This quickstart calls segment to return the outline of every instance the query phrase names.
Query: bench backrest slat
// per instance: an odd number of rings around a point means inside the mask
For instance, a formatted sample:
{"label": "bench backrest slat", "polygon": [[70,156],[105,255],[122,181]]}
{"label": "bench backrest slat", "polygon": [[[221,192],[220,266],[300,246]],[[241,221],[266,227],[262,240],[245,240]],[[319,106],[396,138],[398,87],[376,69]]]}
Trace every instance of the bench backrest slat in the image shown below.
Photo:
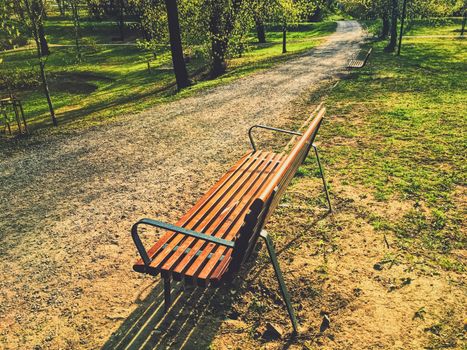
{"label": "bench backrest slat", "polygon": [[245,218],[244,223],[236,239],[234,251],[232,256],[231,273],[235,273],[244,261],[250,254],[255,245],[261,231],[272,213],[278,204],[282,196],[288,185],[295,175],[299,167],[303,162],[307,156],[321,124],[326,109],[322,108],[318,113],[306,131],[299,139],[273,176],[265,187],[257,196],[250,206],[249,211]]}

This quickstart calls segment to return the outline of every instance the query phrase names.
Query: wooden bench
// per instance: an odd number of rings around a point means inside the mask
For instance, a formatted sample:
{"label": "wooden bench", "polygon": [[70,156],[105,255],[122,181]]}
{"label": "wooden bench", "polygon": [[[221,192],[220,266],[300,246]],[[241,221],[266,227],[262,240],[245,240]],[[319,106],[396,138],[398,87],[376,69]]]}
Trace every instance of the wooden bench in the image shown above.
{"label": "wooden bench", "polygon": [[[263,228],[279,202],[285,190],[306,157],[311,147],[315,150],[330,210],[330,201],[316,146],[313,142],[323,119],[325,108],[319,110],[304,134],[260,125],[250,128],[249,135],[253,150],[247,153],[174,225],[151,219],[143,219],[134,224],[131,230],[132,238],[141,257],[133,266],[135,271],[152,275],[160,274],[164,281],[165,310],[169,309],[171,302],[171,280],[182,280],[186,283],[201,286],[217,286],[234,278],[242,265],[252,252],[259,237],[265,241],[295,333],[297,329],[297,323],[291,303],[275,254],[271,240]],[[251,132],[256,128],[260,128],[300,136],[288,155],[284,154],[257,150]],[[137,229],[142,225],[147,225],[166,230],[157,242],[148,251],[144,248]]]}
{"label": "wooden bench", "polygon": [[372,47],[368,50],[360,50],[358,54],[356,56],[349,60],[347,67],[350,68],[362,68],[367,62],[372,51]]}

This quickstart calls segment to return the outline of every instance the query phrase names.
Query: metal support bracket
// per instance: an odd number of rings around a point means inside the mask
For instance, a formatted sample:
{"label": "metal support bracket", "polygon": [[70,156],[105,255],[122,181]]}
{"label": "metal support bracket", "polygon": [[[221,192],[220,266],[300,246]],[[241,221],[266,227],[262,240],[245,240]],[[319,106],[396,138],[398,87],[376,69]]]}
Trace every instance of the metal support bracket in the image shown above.
{"label": "metal support bracket", "polygon": [[260,128],[274,131],[293,135],[302,136],[302,133],[294,131],[286,130],[272,127],[263,125],[254,125],[249,129],[248,134],[253,151],[255,151],[257,150],[252,134],[252,130],[255,128]]}
{"label": "metal support bracket", "polygon": [[274,247],[272,241],[269,237],[268,233],[264,229],[260,233],[260,237],[264,240],[275,272],[279,284],[283,299],[284,299],[287,309],[292,325],[294,333],[295,335],[298,331],[298,324],[291,302],[290,296],[286,287],[281,270],[278,263]]}
{"label": "metal support bracket", "polygon": [[325,178],[324,173],[320,160],[317,147],[313,142],[312,146],[314,150],[319,168],[322,180],[325,193],[329,208],[329,211],[332,212],[332,208],[329,194],[327,184]]}
{"label": "metal support bracket", "polygon": [[136,247],[144,263],[147,267],[151,262],[151,260],[148,255],[138,234],[138,226],[143,224],[164,229],[200,239],[230,248],[234,248],[235,244],[234,242],[210,235],[181,227],[171,224],[165,223],[161,221],[149,219],[145,218],[146,219],[142,219],[133,225],[131,230],[131,234]]}

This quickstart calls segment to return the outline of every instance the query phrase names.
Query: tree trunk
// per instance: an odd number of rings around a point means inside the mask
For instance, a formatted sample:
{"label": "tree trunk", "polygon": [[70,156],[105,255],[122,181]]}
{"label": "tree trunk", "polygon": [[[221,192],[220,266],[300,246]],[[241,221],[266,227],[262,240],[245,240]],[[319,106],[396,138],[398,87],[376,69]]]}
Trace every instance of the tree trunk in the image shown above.
{"label": "tree trunk", "polygon": [[74,31],[75,37],[76,57],[78,62],[82,61],[81,60],[81,55],[79,39],[80,39],[80,32],[79,13],[78,4],[77,0],[72,0],[70,3],[71,5],[73,17]]}
{"label": "tree trunk", "polygon": [[30,3],[29,0],[25,0],[25,8],[27,12],[29,19],[31,23],[31,28],[34,40],[36,44],[37,56],[39,63],[40,72],[44,93],[46,97],[53,125],[58,127],[58,123],[55,114],[49,91],[48,86],[47,78],[46,78],[44,57],[45,55],[42,51],[42,44],[40,40],[40,35],[39,35],[42,22],[41,21],[41,12],[36,12],[37,6],[37,2]]}
{"label": "tree trunk", "polygon": [[65,16],[65,13],[63,4],[62,0],[56,0],[57,5],[59,9],[60,15],[61,17]]}
{"label": "tree trunk", "polygon": [[404,24],[406,13],[407,0],[404,0],[403,4],[403,8],[402,13],[400,30],[399,41],[398,46],[397,55],[400,55],[401,49],[403,32]]}
{"label": "tree trunk", "polygon": [[257,36],[259,44],[260,43],[266,43],[265,29],[262,21],[259,17],[255,16],[255,20]]}
{"label": "tree trunk", "polygon": [[51,116],[52,122],[54,126],[58,126],[58,123],[55,115],[54,108],[52,103],[48,86],[48,84],[45,71],[45,65],[42,58],[39,58],[40,64],[39,62],[41,78],[43,87],[44,93],[46,97],[49,109]]}
{"label": "tree trunk", "polygon": [[392,0],[392,16],[391,20],[390,37],[390,41],[383,51],[387,52],[394,52],[395,49],[397,44],[397,29],[398,7],[398,0]]}
{"label": "tree trunk", "polygon": [[384,39],[388,37],[390,26],[389,16],[387,12],[385,12],[382,16],[382,20],[383,26],[382,24],[381,38]]}
{"label": "tree trunk", "polygon": [[464,9],[463,19],[462,23],[461,34],[459,35],[463,36],[464,34],[466,24],[467,14],[467,13]]}
{"label": "tree trunk", "polygon": [[322,11],[320,7],[318,5],[317,7],[313,13],[314,14],[309,15],[308,17],[308,21],[311,22],[318,22],[322,20]]}
{"label": "tree trunk", "polygon": [[210,74],[211,78],[215,78],[225,73],[226,69],[225,54],[224,48],[226,48],[225,40],[225,36],[222,35],[221,24],[221,15],[222,7],[214,1],[212,3],[212,7],[209,24],[211,36],[212,65]]}
{"label": "tree trunk", "polygon": [[124,41],[124,4],[124,0],[120,0],[119,3],[120,6],[119,11],[119,23],[118,21],[119,27],[120,37],[120,41]]}
{"label": "tree trunk", "polygon": [[[232,7],[229,9],[225,8],[221,2],[217,0],[211,0],[211,9],[209,25],[211,37],[212,65],[210,74],[212,78],[218,77],[226,72],[227,65],[225,60],[230,36],[234,27],[237,15],[241,6],[242,0],[232,0]],[[222,17],[225,11],[230,11],[226,15],[224,26],[222,23]]]}
{"label": "tree trunk", "polygon": [[168,25],[172,58],[173,66],[177,84],[178,91],[190,85],[190,83],[183,54],[178,13],[178,8],[176,0],[165,0],[166,7],[168,20]]}
{"label": "tree trunk", "polygon": [[287,26],[284,22],[282,30],[282,53],[286,53],[287,52],[286,43],[286,36],[287,30]]}
{"label": "tree trunk", "polygon": [[35,29],[33,30],[38,38],[41,49],[39,53],[43,56],[49,56],[50,52],[47,41],[45,36],[45,32],[42,20],[44,12],[44,9],[40,0],[33,0],[30,4],[27,2],[28,9],[30,19]]}
{"label": "tree trunk", "polygon": [[43,24],[41,20],[39,20],[38,27],[38,34],[41,47],[41,53],[43,56],[47,56],[51,53],[50,52],[47,41],[45,36],[45,32]]}
{"label": "tree trunk", "polygon": [[44,5],[44,1],[43,0],[39,0],[40,2],[40,7],[42,11],[42,15],[41,20],[44,19],[44,20],[48,18],[48,15],[46,9]]}

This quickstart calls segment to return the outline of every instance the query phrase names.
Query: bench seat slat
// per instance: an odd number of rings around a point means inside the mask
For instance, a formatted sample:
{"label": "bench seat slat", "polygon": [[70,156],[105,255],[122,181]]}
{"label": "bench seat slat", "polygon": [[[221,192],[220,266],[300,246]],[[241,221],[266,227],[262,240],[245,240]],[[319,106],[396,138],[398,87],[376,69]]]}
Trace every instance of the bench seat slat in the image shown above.
{"label": "bench seat slat", "polygon": [[[260,192],[269,178],[271,178],[283,158],[283,154],[275,154],[269,161],[267,165],[261,173],[257,176],[255,180],[243,195],[239,213],[235,217],[230,224],[226,231],[226,235],[223,236],[224,239],[233,240],[238,233],[243,223],[248,210],[255,197],[256,194]],[[211,245],[211,250],[205,249],[203,255],[198,257],[197,260],[201,260],[202,256],[212,252],[212,248],[216,249],[212,258],[203,266],[201,270],[195,262],[190,269],[185,272],[185,279],[193,279],[194,282],[199,285],[205,285],[209,279],[217,264],[216,260],[227,253],[227,250],[218,245]]]}
{"label": "bench seat slat", "polygon": [[[244,183],[246,179],[244,178],[243,174],[253,171],[262,164],[264,158],[268,156],[267,152],[259,154],[251,155],[252,162],[247,163],[245,167],[237,168],[235,176],[231,178],[229,182],[222,184],[219,191],[210,201],[210,205],[206,206],[201,210],[192,218],[188,222],[185,226],[191,229],[208,234],[212,234],[213,233],[209,230],[212,224],[212,218],[223,214],[224,209],[228,209],[229,204],[234,204],[232,198],[227,195],[230,191],[237,191]],[[193,238],[185,236],[181,234],[176,234],[173,237],[167,249],[159,253],[150,264],[151,268],[159,270],[163,264],[169,261],[171,257],[171,252],[170,248],[178,244],[189,246],[194,240]],[[171,232],[167,232],[166,235],[171,235]],[[178,257],[180,254],[176,254]]]}
{"label": "bench seat slat", "polygon": [[[217,237],[222,238],[226,229],[222,226],[227,220],[229,221],[235,216],[239,209],[238,204],[243,195],[243,190],[254,175],[258,170],[264,167],[268,160],[273,155],[270,153],[265,153],[258,157],[258,161],[255,162],[255,166],[243,170],[240,177],[233,187],[227,188],[218,202],[217,205],[202,213],[204,218],[200,227],[204,227],[202,231],[207,234],[212,234]],[[181,254],[174,255],[162,266],[162,270],[169,272],[173,271],[178,273],[182,272],[193,256],[194,252],[188,256],[184,256],[182,261],[178,263],[181,257]],[[199,247],[203,246],[207,242],[190,238],[184,239],[183,246],[185,247],[192,246]]]}
{"label": "bench seat slat", "polygon": [[[237,170],[242,167],[249,166],[255,159],[251,157],[251,153],[247,153],[200,199],[175,225],[192,229],[194,228],[188,225],[187,225],[197,214],[211,204],[218,193],[222,190],[222,186],[227,184],[232,181],[235,181],[237,174]],[[151,259],[155,257],[161,249],[163,245],[170,241],[170,240],[178,234],[169,231],[168,234],[163,235],[157,242],[157,243],[148,250],[148,255]],[[143,259],[139,259],[135,265],[144,265]],[[150,272],[155,272],[151,270]]]}

